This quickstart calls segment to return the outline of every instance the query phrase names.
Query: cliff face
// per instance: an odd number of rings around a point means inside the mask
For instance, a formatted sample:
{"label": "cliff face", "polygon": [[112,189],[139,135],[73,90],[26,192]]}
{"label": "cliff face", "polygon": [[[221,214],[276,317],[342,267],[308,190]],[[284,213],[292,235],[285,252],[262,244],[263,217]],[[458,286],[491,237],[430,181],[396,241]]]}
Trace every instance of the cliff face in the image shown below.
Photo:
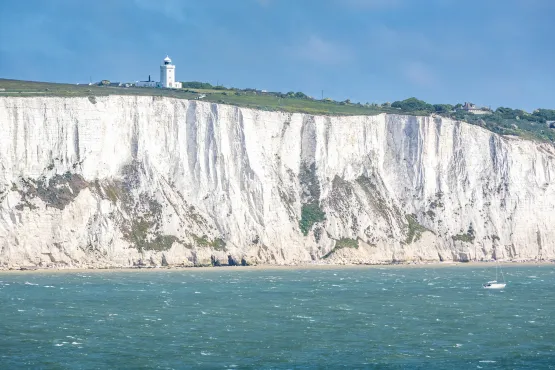
{"label": "cliff face", "polygon": [[555,149],[551,146],[518,139],[501,137],[481,128],[441,118],[382,115],[371,117],[327,117],[261,111],[207,103],[165,98],[114,96],[90,98],[0,98],[0,266],[64,266],[81,267],[130,266],[134,264],[195,265],[256,263],[289,264],[323,260],[332,263],[368,263],[421,260],[542,259],[555,258]]}

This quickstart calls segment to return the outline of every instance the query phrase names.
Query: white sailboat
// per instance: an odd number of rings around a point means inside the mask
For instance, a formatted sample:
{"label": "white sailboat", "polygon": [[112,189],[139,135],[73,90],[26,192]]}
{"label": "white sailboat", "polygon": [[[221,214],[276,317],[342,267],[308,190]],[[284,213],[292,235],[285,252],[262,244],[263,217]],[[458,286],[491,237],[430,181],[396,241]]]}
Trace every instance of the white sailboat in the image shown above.
{"label": "white sailboat", "polygon": [[[492,281],[489,281],[485,284],[483,284],[483,288],[486,289],[504,289],[506,286],[506,284],[502,270],[497,261],[496,262],[496,279]],[[497,281],[498,277],[498,269],[500,270],[503,281],[502,283]]]}

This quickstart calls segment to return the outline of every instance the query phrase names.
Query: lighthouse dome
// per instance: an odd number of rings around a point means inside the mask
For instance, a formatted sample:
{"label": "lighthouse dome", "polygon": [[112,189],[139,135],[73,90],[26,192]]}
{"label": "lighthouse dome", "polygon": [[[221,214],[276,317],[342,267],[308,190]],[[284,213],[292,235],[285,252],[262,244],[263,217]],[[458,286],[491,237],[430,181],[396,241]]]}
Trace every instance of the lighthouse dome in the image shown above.
{"label": "lighthouse dome", "polygon": [[166,56],[163,61],[165,65],[171,64],[172,61],[171,60],[169,57],[170,56]]}

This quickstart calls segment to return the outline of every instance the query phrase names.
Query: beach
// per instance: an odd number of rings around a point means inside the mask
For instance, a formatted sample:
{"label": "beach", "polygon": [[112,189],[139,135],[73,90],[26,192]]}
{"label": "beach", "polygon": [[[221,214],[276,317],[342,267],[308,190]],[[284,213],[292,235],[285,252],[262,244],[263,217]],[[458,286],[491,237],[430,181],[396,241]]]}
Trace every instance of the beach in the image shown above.
{"label": "beach", "polygon": [[499,265],[503,267],[508,266],[555,266],[555,261],[547,260],[540,261],[497,261],[443,262],[394,263],[372,264],[321,264],[273,265],[268,264],[247,266],[229,266],[191,267],[169,266],[147,267],[119,267],[97,268],[74,268],[70,267],[56,268],[31,268],[9,269],[0,269],[0,274],[9,273],[23,274],[44,273],[85,273],[120,272],[129,272],[176,271],[247,271],[280,270],[284,271],[291,270],[319,270],[342,269],[364,269],[387,268],[434,268],[457,267],[485,267]]}

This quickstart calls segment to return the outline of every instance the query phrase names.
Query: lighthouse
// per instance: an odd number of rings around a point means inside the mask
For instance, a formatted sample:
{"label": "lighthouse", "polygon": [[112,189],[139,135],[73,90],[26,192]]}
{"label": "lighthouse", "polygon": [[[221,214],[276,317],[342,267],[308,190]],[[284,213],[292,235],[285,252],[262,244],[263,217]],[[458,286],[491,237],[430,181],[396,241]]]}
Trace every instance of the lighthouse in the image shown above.
{"label": "lighthouse", "polygon": [[167,55],[163,60],[160,69],[160,81],[156,82],[151,80],[150,75],[148,81],[136,81],[135,86],[138,87],[147,87],[170,88],[174,88],[178,89],[182,88],[182,83],[176,81],[175,76],[175,66]]}
{"label": "lighthouse", "polygon": [[180,88],[182,87],[180,82],[176,82],[175,77],[175,65],[172,64],[172,60],[167,55],[163,61],[160,67],[160,86],[166,88]]}

